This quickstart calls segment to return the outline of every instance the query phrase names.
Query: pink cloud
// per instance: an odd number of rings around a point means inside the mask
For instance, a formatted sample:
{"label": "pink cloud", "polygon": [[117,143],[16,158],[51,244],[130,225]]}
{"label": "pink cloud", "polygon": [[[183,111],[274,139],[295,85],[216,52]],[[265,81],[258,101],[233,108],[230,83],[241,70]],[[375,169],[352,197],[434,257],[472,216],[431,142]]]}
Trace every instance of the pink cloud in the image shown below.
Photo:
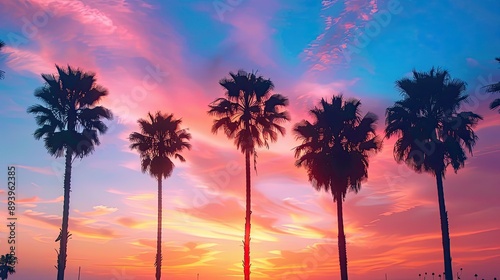
{"label": "pink cloud", "polygon": [[[76,235],[88,238],[105,239],[109,239],[118,237],[115,231],[108,227],[104,227],[96,225],[97,224],[92,225],[95,221],[83,218],[72,218],[69,225],[70,233],[74,233]],[[32,226],[36,224],[40,224],[40,227],[45,227],[42,225],[47,225],[54,229],[54,240],[59,232],[61,217],[31,210],[26,210],[22,215],[33,222]]]}
{"label": "pink cloud", "polygon": [[35,73],[39,74],[44,73],[49,73],[53,72],[53,67],[47,59],[39,55],[38,53],[25,50],[17,49],[7,46],[5,48],[5,52],[8,53],[7,66],[18,71],[23,71]]}
{"label": "pink cloud", "polygon": [[56,175],[55,171],[51,168],[45,167],[39,167],[20,165],[16,165],[16,167],[23,169],[28,170],[32,172],[48,175]]}
{"label": "pink cloud", "polygon": [[251,5],[242,5],[235,7],[235,10],[228,14],[224,21],[231,25],[233,29],[226,40],[225,45],[230,42],[236,44],[238,49],[249,57],[253,63],[263,67],[275,67],[276,63],[273,58],[273,47],[271,39],[275,30],[269,25],[275,13],[281,8],[277,2],[271,3],[267,1],[259,0],[253,1]]}
{"label": "pink cloud", "polygon": [[114,207],[110,207],[102,205],[97,205],[99,206],[94,206],[92,211],[82,212],[79,210],[77,209],[73,210],[78,213],[88,217],[97,216],[101,216],[110,214],[116,212],[118,209]]}
{"label": "pink cloud", "polygon": [[[159,31],[152,32],[150,26],[155,26],[159,24],[154,17],[149,17],[140,9],[151,9],[147,7],[139,8],[124,2],[108,4],[100,1],[72,2],[55,0],[51,1],[34,1],[28,10],[24,5],[10,3],[10,10],[24,13],[28,15],[34,14],[41,9],[49,9],[54,12],[47,20],[46,25],[36,28],[36,34],[18,47],[9,47],[9,43],[5,49],[9,54],[7,65],[15,71],[29,71],[38,76],[42,73],[51,73],[55,71],[54,64],[64,65],[69,64],[87,71],[97,72],[98,83],[109,89],[110,95],[103,103],[117,113],[118,119],[133,122],[143,115],[136,113],[138,107],[152,110],[156,110],[158,104],[166,103],[164,88],[171,88],[174,92],[181,88],[177,83],[172,89],[172,80],[183,84],[193,85],[193,83],[178,74],[183,65],[178,36],[167,24]],[[100,60],[112,61],[120,57],[120,66],[111,67],[112,63],[101,63]],[[200,91],[196,86],[183,87],[181,89],[193,92]],[[136,57],[141,57],[146,61],[138,64]],[[54,34],[57,34],[58,45],[54,45]],[[133,19],[129,16],[132,10],[135,14]],[[72,14],[71,20],[67,19],[67,14]],[[136,17],[142,17],[142,21],[136,21]],[[168,72],[170,82],[166,81]],[[166,47],[169,52],[162,52]],[[35,38],[37,46],[33,45]],[[119,81],[115,77],[120,77]]]}
{"label": "pink cloud", "polygon": [[344,26],[345,29],[347,30],[351,29],[355,27],[355,24],[353,23],[345,23]]}
{"label": "pink cloud", "polygon": [[466,58],[466,61],[469,66],[474,67],[479,65],[478,61],[472,58]]}

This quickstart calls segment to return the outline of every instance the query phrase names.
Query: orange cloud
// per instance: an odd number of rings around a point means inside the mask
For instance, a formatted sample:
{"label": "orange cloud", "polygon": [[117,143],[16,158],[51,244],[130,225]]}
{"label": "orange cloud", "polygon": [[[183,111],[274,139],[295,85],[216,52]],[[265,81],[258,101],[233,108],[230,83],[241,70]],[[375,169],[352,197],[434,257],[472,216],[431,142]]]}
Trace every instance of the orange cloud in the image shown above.
{"label": "orange cloud", "polygon": [[85,216],[101,216],[110,214],[115,212],[119,209],[118,208],[108,207],[103,205],[99,205],[92,208],[95,210],[87,212],[82,212],[77,209],[73,210],[76,212],[81,214]]}
{"label": "orange cloud", "polygon": [[[114,230],[106,227],[100,226],[96,223],[96,221],[84,218],[71,218],[69,226],[69,231],[74,234],[73,238],[84,237],[94,239],[110,239],[119,237]],[[26,210],[22,215],[28,218],[32,221],[38,223],[38,226],[45,227],[42,225],[48,225],[53,228],[58,230],[54,230],[54,240],[59,233],[59,229],[61,225],[61,217],[54,215],[49,215],[44,213],[31,210]]]}
{"label": "orange cloud", "polygon": [[117,219],[117,223],[125,227],[137,229],[151,228],[152,226],[152,222],[146,222],[134,219],[135,218],[127,217],[122,217]]}

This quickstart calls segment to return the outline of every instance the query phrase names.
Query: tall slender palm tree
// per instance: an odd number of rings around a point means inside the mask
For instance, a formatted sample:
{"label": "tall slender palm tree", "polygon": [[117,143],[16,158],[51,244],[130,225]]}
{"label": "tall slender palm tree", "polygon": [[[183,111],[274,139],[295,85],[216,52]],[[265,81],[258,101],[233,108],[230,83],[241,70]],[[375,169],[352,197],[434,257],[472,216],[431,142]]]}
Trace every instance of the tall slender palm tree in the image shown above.
{"label": "tall slender palm tree", "polygon": [[362,117],[360,113],[360,101],[355,99],[345,100],[342,95],[333,96],[330,104],[326,99],[321,99],[319,106],[309,110],[314,119],[313,123],[304,120],[296,124],[294,129],[297,139],[303,143],[295,147],[296,167],[305,167],[310,181],[316,190],[324,190],[332,193],[334,203],[337,203],[338,240],[341,280],[348,280],[346,243],[343,220],[343,201],[348,190],[354,191],[356,193],[360,190],[362,182],[368,178],[369,157],[370,153],[379,151],[381,147],[381,141],[375,133],[375,123],[378,117],[371,112]]}
{"label": "tall slender palm tree", "polygon": [[396,86],[403,98],[387,109],[385,134],[387,139],[394,135],[398,137],[394,147],[394,157],[398,163],[405,162],[410,168],[419,173],[424,172],[432,173],[436,178],[441,225],[445,272],[445,279],[449,280],[453,278],[447,211],[446,212],[443,184],[446,169],[450,164],[456,173],[463,166],[467,158],[465,148],[471,155],[473,147],[478,139],[473,129],[482,117],[472,112],[459,112],[459,107],[468,97],[465,93],[466,83],[458,79],[452,79],[446,70],[432,68],[429,72],[418,72],[413,69],[413,76],[396,81]]}
{"label": "tall slender palm tree", "polygon": [[217,99],[210,104],[209,114],[216,117],[211,130],[215,135],[219,130],[223,130],[227,137],[234,140],[237,148],[245,155],[246,173],[246,207],[244,249],[244,259],[243,263],[245,280],[250,280],[250,240],[251,218],[251,187],[250,158],[254,155],[254,164],[256,159],[256,148],[264,146],[269,149],[269,140],[274,143],[278,138],[278,133],[285,135],[285,128],[280,125],[290,119],[288,112],[284,110],[289,102],[287,98],[279,94],[271,94],[275,86],[270,79],[266,79],[253,73],[248,73],[240,69],[237,73],[230,72],[230,77],[221,79],[219,83],[225,91],[225,96]]}
{"label": "tall slender palm tree", "polygon": [[16,272],[15,270],[15,266],[17,262],[17,258],[15,255],[11,254],[5,254],[7,255],[2,255],[0,258],[0,278],[3,280],[7,279],[9,274],[12,274]]}
{"label": "tall slender palm tree", "polygon": [[46,84],[37,89],[34,95],[44,103],[44,105],[37,104],[28,108],[27,112],[35,115],[36,122],[39,127],[34,133],[35,139],[44,138],[45,146],[49,154],[57,158],[65,155],[64,195],[62,225],[60,237],[60,249],[58,253],[57,274],[57,280],[63,280],[67,254],[68,229],[72,163],[74,159],[90,155],[100,143],[98,134],[104,134],[107,130],[107,126],[100,120],[105,119],[112,119],[112,112],[105,107],[96,105],[109,93],[106,89],[96,84],[95,74],[72,68],[68,65],[67,70],[56,65],[58,74],[41,74]]}
{"label": "tall slender palm tree", "polygon": [[[488,85],[487,88],[487,92],[494,93],[500,93],[500,80],[499,82],[492,84]],[[490,105],[490,109],[495,109],[499,107],[500,107],[500,98],[496,98],[498,99],[493,100],[491,104]],[[495,59],[498,60],[496,61],[500,62],[500,57],[499,57]],[[499,108],[499,112],[500,114],[500,110]]]}
{"label": "tall slender palm tree", "polygon": [[[0,53],[2,49],[5,45],[5,44],[4,42],[0,40]],[[4,78],[4,74],[5,72],[1,70],[0,71],[0,79],[3,79]]]}
{"label": "tall slender palm tree", "polygon": [[192,138],[186,129],[180,129],[181,119],[175,119],[173,114],[163,114],[159,111],[154,115],[148,112],[148,119],[138,119],[141,132],[134,132],[130,134],[129,139],[131,142],[130,148],[139,152],[141,163],[141,169],[143,173],[147,172],[158,181],[158,213],[157,236],[157,252],[155,262],[156,272],[155,276],[157,280],[161,279],[162,253],[161,247],[162,233],[162,178],[167,178],[171,175],[175,166],[171,158],[177,158],[183,163],[186,159],[179,153],[185,149],[190,149],[192,145],[187,141]]}

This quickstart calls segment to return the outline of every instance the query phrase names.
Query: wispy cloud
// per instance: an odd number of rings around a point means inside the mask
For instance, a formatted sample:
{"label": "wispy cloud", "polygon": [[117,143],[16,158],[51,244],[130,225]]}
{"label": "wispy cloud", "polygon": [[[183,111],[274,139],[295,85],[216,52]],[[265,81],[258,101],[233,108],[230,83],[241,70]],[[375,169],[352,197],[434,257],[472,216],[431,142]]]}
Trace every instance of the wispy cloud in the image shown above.
{"label": "wispy cloud", "polygon": [[102,205],[92,207],[94,211],[91,211],[83,212],[77,209],[73,210],[76,212],[80,214],[88,217],[97,216],[101,216],[110,214],[115,212],[118,211],[118,208],[114,207],[110,207]]}
{"label": "wispy cloud", "polygon": [[[389,11],[394,6],[400,6],[400,1],[387,1],[373,0],[369,1],[357,0],[348,0],[340,1],[334,0],[332,1],[322,1],[322,6],[321,17],[324,22],[324,29],[309,46],[305,49],[303,54],[305,60],[311,62],[311,70],[316,71],[323,71],[329,69],[333,65],[348,65],[351,61],[354,49],[363,48],[373,36],[377,36],[380,31],[390,20],[393,15]],[[386,13],[382,17],[381,13]]]}
{"label": "wispy cloud", "polygon": [[21,165],[16,165],[16,167],[27,170],[33,172],[46,175],[56,175],[56,172],[52,169],[54,168],[44,167],[40,167]]}
{"label": "wispy cloud", "polygon": [[[108,239],[117,238],[118,236],[115,231],[108,227],[104,227],[100,226],[95,220],[84,218],[72,218],[70,221],[70,232],[83,237],[94,239]],[[54,238],[55,239],[59,233],[59,230],[61,221],[61,217],[51,214],[47,214],[43,212],[39,212],[31,210],[27,210],[23,212],[23,216],[36,223],[31,226],[38,224],[41,228],[43,225],[48,226],[54,229],[57,229],[57,233]]]}

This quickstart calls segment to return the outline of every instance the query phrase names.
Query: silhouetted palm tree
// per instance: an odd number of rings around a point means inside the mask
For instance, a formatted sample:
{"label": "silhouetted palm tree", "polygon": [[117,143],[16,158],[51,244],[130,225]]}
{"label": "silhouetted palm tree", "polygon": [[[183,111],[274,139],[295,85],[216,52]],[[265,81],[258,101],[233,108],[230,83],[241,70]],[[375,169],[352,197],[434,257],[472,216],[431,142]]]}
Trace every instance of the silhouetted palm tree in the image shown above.
{"label": "silhouetted palm tree", "polygon": [[[0,40],[0,53],[2,49],[5,45],[5,44],[4,42]],[[0,79],[3,79],[4,78],[4,74],[5,72],[1,70],[0,71]]]}
{"label": "silhouetted palm tree", "polygon": [[228,138],[233,138],[238,149],[245,154],[246,174],[246,208],[244,250],[244,259],[243,263],[245,280],[250,280],[250,266],[251,192],[250,158],[253,154],[255,164],[256,147],[269,147],[268,141],[276,142],[279,134],[285,135],[285,129],[280,125],[289,120],[289,113],[282,109],[288,105],[288,99],[280,94],[271,94],[274,86],[271,80],[258,76],[254,73],[248,73],[240,69],[236,74],[230,71],[230,78],[224,78],[218,83],[225,89],[225,97],[217,99],[209,105],[209,114],[217,117],[212,127],[212,132],[216,133],[220,130],[224,131]]}
{"label": "silhouetted palm tree", "polygon": [[2,255],[0,258],[0,278],[3,280],[7,279],[9,274],[12,274],[16,272],[15,270],[15,266],[17,262],[17,257],[11,254],[5,254],[7,255]]}
{"label": "silhouetted palm tree", "polygon": [[68,228],[72,161],[77,157],[82,158],[92,153],[96,146],[100,144],[98,134],[104,134],[108,128],[100,119],[112,119],[112,113],[107,109],[101,106],[97,106],[101,99],[108,94],[107,90],[96,84],[95,74],[71,68],[64,69],[56,65],[58,73],[54,75],[50,74],[41,74],[46,84],[37,89],[34,95],[42,101],[45,105],[35,105],[28,108],[27,112],[36,115],[36,122],[39,127],[34,133],[35,139],[44,138],[45,146],[50,155],[57,157],[65,156],[64,191],[63,213],[61,234],[57,268],[58,272],[57,280],[63,280],[67,254]]}
{"label": "silhouetted palm tree", "polygon": [[333,201],[337,203],[338,237],[339,256],[341,275],[342,280],[348,280],[346,242],[343,221],[343,201],[348,190],[354,191],[356,193],[361,189],[361,183],[368,178],[369,153],[381,150],[381,140],[376,136],[375,129],[376,115],[369,113],[361,117],[359,108],[361,104],[358,99],[346,100],[341,95],[332,97],[331,103],[324,99],[320,100],[320,106],[309,111],[314,119],[313,123],[304,120],[297,124],[294,129],[297,139],[303,143],[295,148],[295,157],[298,159],[296,163],[297,167],[304,166],[307,170],[308,176],[315,189],[328,191],[332,193]]}
{"label": "silhouetted palm tree", "polygon": [[184,129],[180,129],[181,120],[174,118],[173,114],[164,114],[157,112],[154,116],[149,112],[147,120],[143,119],[138,120],[141,132],[134,132],[130,134],[129,139],[131,142],[130,149],[139,151],[141,162],[141,169],[143,173],[148,172],[153,178],[157,179],[158,185],[158,213],[157,236],[157,252],[155,262],[156,272],[155,276],[157,280],[161,279],[162,254],[161,250],[162,224],[162,178],[166,178],[171,175],[175,166],[171,159],[172,157],[184,162],[185,158],[179,153],[185,149],[190,149],[191,145],[187,142],[192,136]]}
{"label": "silhouetted palm tree", "polygon": [[465,160],[467,159],[465,149],[472,154],[472,149],[478,139],[473,129],[482,117],[472,112],[459,112],[458,110],[462,102],[469,97],[464,94],[465,88],[465,82],[457,79],[451,79],[447,71],[433,68],[428,72],[418,72],[414,70],[412,78],[406,78],[396,81],[396,86],[402,95],[403,99],[396,102],[394,106],[387,109],[386,114],[386,126],[385,133],[387,138],[397,135],[398,139],[394,147],[394,157],[397,162],[404,162],[416,172],[428,172],[436,176],[441,224],[445,271],[445,280],[452,280],[453,276],[451,260],[450,244],[447,213],[445,203],[443,184],[446,169],[450,164],[455,171],[464,166]]}
{"label": "silhouetted palm tree", "polygon": [[[500,93],[500,81],[498,82],[487,86],[487,92],[494,93]],[[500,98],[496,98],[490,105],[490,109],[495,109],[499,107],[500,107]],[[496,61],[500,62],[500,57],[499,57],[495,59],[498,60]],[[499,108],[499,112],[500,114],[500,110]]]}

